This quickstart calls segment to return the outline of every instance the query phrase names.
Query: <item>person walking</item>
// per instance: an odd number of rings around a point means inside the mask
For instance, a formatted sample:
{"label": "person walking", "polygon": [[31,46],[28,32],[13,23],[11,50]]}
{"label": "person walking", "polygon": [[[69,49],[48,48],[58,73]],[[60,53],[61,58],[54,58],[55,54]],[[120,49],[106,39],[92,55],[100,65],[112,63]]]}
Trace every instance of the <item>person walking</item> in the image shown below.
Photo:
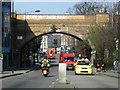
{"label": "person walking", "polygon": [[116,59],[113,64],[114,66],[114,73],[117,73],[118,71],[118,60]]}

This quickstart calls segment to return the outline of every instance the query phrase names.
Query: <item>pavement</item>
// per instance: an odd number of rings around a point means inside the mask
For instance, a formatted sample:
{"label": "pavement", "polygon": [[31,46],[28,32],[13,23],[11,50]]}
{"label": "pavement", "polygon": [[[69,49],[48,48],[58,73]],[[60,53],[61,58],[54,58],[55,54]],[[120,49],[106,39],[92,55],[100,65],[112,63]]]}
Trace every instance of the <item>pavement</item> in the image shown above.
{"label": "pavement", "polygon": [[109,70],[105,72],[103,72],[104,75],[117,78],[120,78],[120,73],[114,72],[113,70]]}
{"label": "pavement", "polygon": [[19,70],[21,69],[13,71],[9,70],[5,71],[1,73],[0,74],[0,79],[1,79],[13,76],[19,75],[23,74],[28,73],[34,69],[29,68],[31,69],[25,69],[21,70],[23,69]]}

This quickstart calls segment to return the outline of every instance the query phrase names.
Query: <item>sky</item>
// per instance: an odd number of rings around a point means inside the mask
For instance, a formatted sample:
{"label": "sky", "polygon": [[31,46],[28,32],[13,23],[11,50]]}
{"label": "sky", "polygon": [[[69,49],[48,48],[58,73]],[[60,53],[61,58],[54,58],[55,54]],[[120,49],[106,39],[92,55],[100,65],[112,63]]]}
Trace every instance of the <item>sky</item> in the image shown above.
{"label": "sky", "polygon": [[[37,14],[65,14],[68,9],[68,8],[72,8],[76,3],[78,3],[78,0],[61,0],[62,1],[58,0],[28,0],[30,1],[26,0],[14,0],[14,9],[17,13],[21,14],[25,14],[26,11],[28,14],[34,14],[32,13]],[[97,0],[100,1],[107,1],[111,2],[112,0]],[[40,12],[38,13],[34,13],[35,10],[40,10]],[[117,1],[116,2],[120,1],[120,0],[113,0],[114,2]],[[79,2],[83,2],[83,0],[81,0],[81,1],[79,0],[80,1]],[[85,1],[91,1],[89,0],[84,0]],[[91,0],[94,1],[98,1],[96,0]]]}
{"label": "sky", "polygon": [[28,12],[29,14],[34,12],[36,10],[40,10],[39,14],[64,14],[68,9],[69,8],[73,7],[74,4],[76,4],[76,2],[16,2],[15,5],[15,11],[18,13],[23,13]]}

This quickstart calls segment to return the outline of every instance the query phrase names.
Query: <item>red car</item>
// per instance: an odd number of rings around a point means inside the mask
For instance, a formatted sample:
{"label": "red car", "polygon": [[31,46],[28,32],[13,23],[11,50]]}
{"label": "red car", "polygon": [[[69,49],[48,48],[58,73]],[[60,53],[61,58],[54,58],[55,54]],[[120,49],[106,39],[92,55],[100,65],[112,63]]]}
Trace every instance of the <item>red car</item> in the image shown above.
{"label": "red car", "polygon": [[72,53],[62,53],[61,55],[60,53],[59,63],[66,63],[67,68],[66,66],[66,68],[69,69],[74,69],[74,63],[75,65],[74,56],[76,56]]}

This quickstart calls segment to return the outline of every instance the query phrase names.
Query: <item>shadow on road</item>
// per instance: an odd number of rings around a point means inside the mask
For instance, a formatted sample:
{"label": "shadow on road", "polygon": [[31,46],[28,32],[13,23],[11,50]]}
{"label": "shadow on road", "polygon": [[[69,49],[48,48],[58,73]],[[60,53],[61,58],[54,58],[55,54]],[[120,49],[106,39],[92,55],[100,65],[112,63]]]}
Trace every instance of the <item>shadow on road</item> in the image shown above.
{"label": "shadow on road", "polygon": [[49,75],[46,77],[56,77],[56,75]]}

